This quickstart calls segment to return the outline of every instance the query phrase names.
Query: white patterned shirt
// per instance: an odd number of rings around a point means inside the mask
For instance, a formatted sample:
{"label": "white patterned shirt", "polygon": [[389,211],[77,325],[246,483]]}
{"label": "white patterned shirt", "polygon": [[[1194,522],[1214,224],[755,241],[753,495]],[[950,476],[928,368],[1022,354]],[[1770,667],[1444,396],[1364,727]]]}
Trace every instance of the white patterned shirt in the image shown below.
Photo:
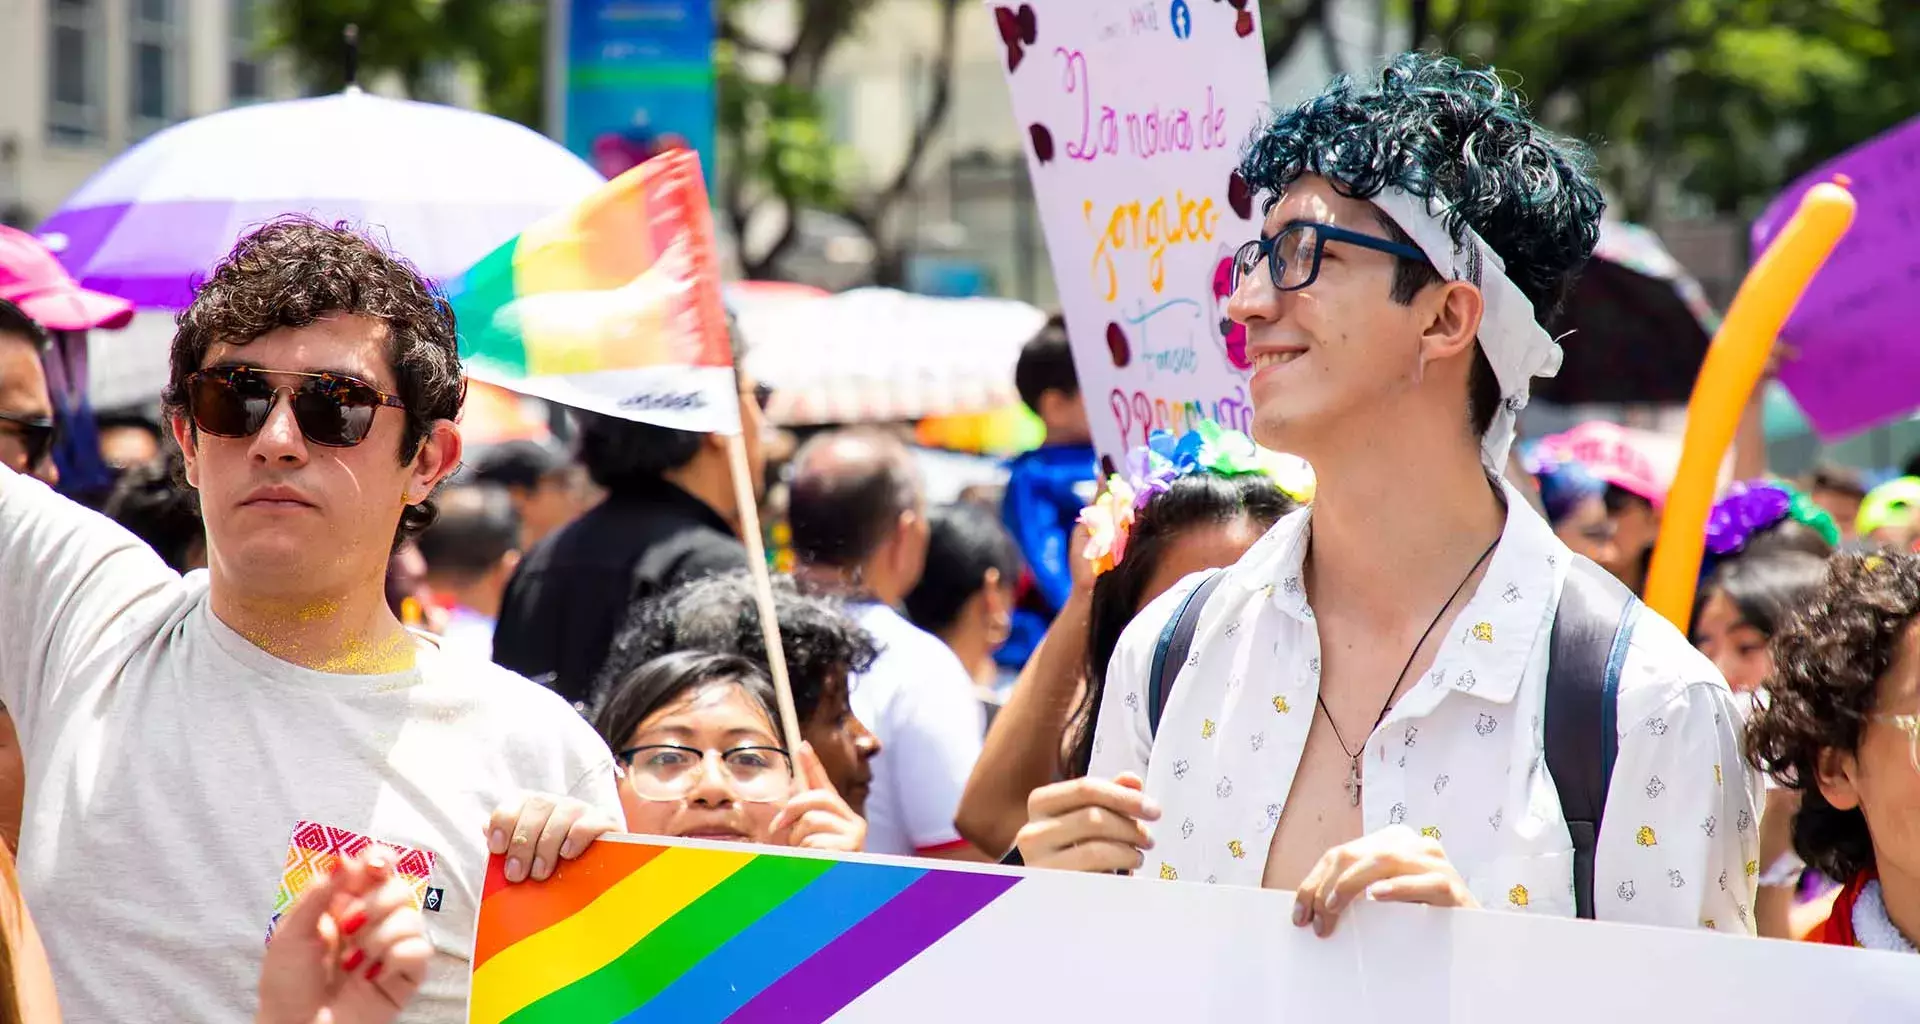
{"label": "white patterned shirt", "polygon": [[[1134,770],[1164,810],[1143,875],[1257,887],[1315,715],[1319,681],[1319,636],[1301,577],[1311,508],[1285,517],[1234,566],[1207,602],[1154,739],[1144,706],[1159,633],[1201,577],[1190,577],[1144,610],[1121,638],[1107,675],[1090,774],[1100,778]],[[1491,564],[1425,676],[1410,685],[1365,744],[1362,813],[1366,834],[1401,824],[1437,839],[1482,906],[1574,916],[1572,845],[1555,786],[1545,766],[1542,721],[1551,629],[1571,554],[1517,492],[1504,484],[1508,512]],[[1596,854],[1595,904],[1601,920],[1751,933],[1757,869],[1757,783],[1740,756],[1741,715],[1721,675],[1670,623],[1650,611],[1640,616],[1624,664],[1618,694],[1618,754]]]}

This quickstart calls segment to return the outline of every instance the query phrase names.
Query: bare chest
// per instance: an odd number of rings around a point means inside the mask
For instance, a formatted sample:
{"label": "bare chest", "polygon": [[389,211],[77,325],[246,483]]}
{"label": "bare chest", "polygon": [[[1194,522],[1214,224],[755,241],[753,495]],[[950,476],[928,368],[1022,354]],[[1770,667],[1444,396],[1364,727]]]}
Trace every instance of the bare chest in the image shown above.
{"label": "bare chest", "polygon": [[1295,776],[1270,844],[1262,877],[1262,887],[1292,890],[1327,850],[1361,837],[1366,830],[1360,800],[1367,780],[1366,743],[1392,703],[1431,667],[1438,646],[1429,638],[1419,651],[1412,651],[1420,636],[1381,639],[1358,630],[1342,630],[1322,619],[1319,698]]}

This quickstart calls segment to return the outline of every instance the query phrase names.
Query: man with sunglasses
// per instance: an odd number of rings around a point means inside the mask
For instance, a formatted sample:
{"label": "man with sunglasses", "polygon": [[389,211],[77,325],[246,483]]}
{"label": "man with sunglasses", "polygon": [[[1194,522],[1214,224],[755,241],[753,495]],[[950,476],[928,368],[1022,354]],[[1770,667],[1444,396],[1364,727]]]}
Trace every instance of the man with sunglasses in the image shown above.
{"label": "man with sunglasses", "polygon": [[[70,1019],[249,1021],[254,979],[266,938],[302,890],[340,859],[380,843],[410,881],[436,952],[409,1020],[463,1021],[466,982],[494,812],[531,792],[561,794],[616,821],[619,809],[608,750],[570,708],[541,687],[405,629],[388,608],[382,584],[391,551],[434,520],[432,493],[462,457],[457,419],[464,391],[450,308],[410,267],[355,232],[289,217],[249,234],[210,274],[178,322],[166,399],[170,425],[205,517],[208,569],[179,576],[121,528],[11,471],[0,475],[0,694],[19,722],[31,784],[19,863],[22,891],[39,918]],[[381,963],[344,965],[399,994],[412,979],[383,977]]]}
{"label": "man with sunglasses", "polygon": [[47,344],[47,333],[15,304],[0,298],[0,463],[13,472],[33,476],[52,486],[59,480],[52,452],[56,434],[53,405],[41,356]]}
{"label": "man with sunglasses", "polygon": [[[59,477],[52,451],[55,435],[54,409],[41,356],[49,340],[42,327],[11,302],[0,298],[0,465],[16,473],[34,476],[50,486],[57,484]],[[18,845],[24,790],[24,763],[11,712],[0,708],[0,840],[13,847]]]}
{"label": "man with sunglasses", "polygon": [[[1325,936],[1356,899],[1391,900],[1751,933],[1756,805],[1740,753],[1739,715],[1724,681],[1682,635],[1569,550],[1514,488],[1500,480],[1531,378],[1557,369],[1559,347],[1542,327],[1596,243],[1602,203],[1583,150],[1540,129],[1499,76],[1431,55],[1405,54],[1366,85],[1346,79],[1274,119],[1246,154],[1241,173],[1268,200],[1261,236],[1240,250],[1228,313],[1247,328],[1257,440],[1304,457],[1316,468],[1317,496],[1220,574],[1190,579],[1147,608],[1123,636],[1107,674],[1089,777],[1036,791],[1018,844],[1027,864],[1297,891],[1292,922]],[[1170,625],[1190,630],[1186,656],[1171,655]],[[1568,620],[1593,641],[1562,646]]]}

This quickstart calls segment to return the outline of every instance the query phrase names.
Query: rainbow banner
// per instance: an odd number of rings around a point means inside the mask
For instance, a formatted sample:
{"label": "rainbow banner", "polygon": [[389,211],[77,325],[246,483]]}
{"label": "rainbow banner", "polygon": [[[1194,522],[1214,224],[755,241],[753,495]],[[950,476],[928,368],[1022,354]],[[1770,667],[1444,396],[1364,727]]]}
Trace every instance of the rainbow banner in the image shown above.
{"label": "rainbow banner", "polygon": [[578,408],[692,431],[731,433],[739,431],[739,397],[719,285],[712,224],[698,156],[686,150],[658,156],[614,179],[577,206],[540,221],[478,262],[447,289],[459,324],[461,354],[470,377]]}
{"label": "rainbow banner", "polygon": [[602,840],[544,884],[507,885],[498,855],[490,863],[475,942],[470,1021],[477,1024],[641,1021],[816,1024],[829,1018],[1011,888],[1017,877],[753,852]]}
{"label": "rainbow banner", "polygon": [[1339,1020],[1347,1024],[1539,1024],[1545,1006],[1555,1024],[1688,1024],[1712,1020],[1895,1020],[1920,1004],[1920,965],[1910,956],[1798,943],[1745,941],[1707,931],[1577,921],[1516,908],[1456,911],[1358,900],[1328,939],[1291,925],[1292,893],[1213,885],[610,835],[543,883],[506,884],[499,857],[489,866],[472,959],[471,1024],[554,1022],[578,1024],[978,1024],[982,1021],[1180,1024],[1191,1021]]}

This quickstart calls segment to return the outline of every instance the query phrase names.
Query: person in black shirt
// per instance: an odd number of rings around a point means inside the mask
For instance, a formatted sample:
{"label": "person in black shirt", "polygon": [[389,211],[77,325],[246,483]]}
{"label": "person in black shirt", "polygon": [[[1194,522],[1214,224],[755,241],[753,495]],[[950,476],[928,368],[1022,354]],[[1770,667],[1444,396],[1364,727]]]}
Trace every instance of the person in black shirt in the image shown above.
{"label": "person in black shirt", "polygon": [[[507,587],[494,639],[494,661],[544,684],[583,707],[630,603],[645,600],[687,581],[746,568],[748,555],[738,536],[739,515],[729,465],[726,436],[693,433],[582,412],[577,455],[594,481],[609,493],[604,502],[528,551]],[[760,442],[763,390],[742,371],[739,375],[742,426],[757,498],[765,484]]]}

